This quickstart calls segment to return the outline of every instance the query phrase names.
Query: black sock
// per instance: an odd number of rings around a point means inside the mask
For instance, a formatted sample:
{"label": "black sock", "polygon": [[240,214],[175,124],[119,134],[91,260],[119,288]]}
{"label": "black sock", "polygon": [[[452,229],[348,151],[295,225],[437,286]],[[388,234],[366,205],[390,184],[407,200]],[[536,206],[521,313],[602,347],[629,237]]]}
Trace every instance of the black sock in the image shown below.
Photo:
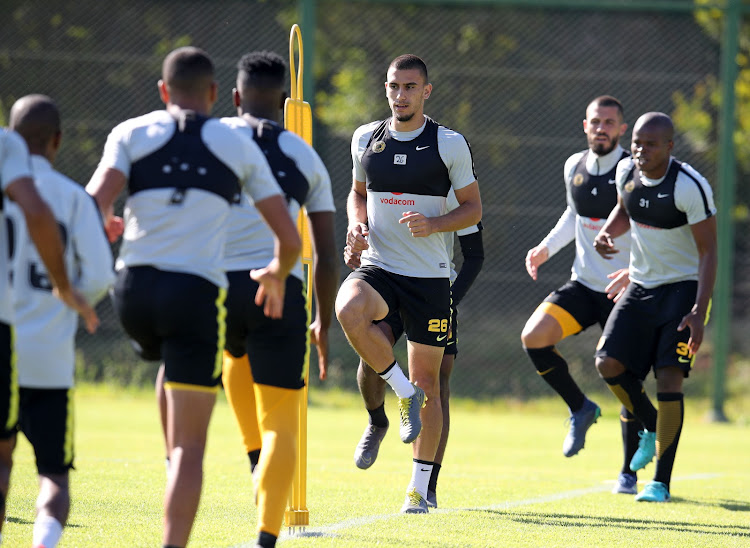
{"label": "black sock", "polygon": [[428,484],[428,491],[436,492],[436,488],[438,477],[441,468],[441,464],[435,463],[434,462],[431,474]]}
{"label": "black sock", "polygon": [[274,548],[276,544],[277,537],[265,531],[260,531],[256,545],[265,548]]}
{"label": "black sock", "polygon": [[659,408],[657,421],[656,466],[654,480],[664,483],[669,491],[672,471],[684,418],[684,402],[682,393],[657,393],[657,399]]}
{"label": "black sock", "polygon": [[255,469],[259,461],[260,451],[260,449],[256,450],[255,450],[248,452],[248,456],[250,461],[251,474]]}
{"label": "black sock", "polygon": [[626,371],[618,376],[604,379],[610,389],[620,401],[643,425],[645,429],[651,432],[655,432],[656,428],[657,412],[646,394],[641,381],[630,372]]}
{"label": "black sock", "polygon": [[550,386],[562,397],[572,412],[580,410],[585,400],[585,396],[570,375],[567,363],[554,346],[539,348],[524,348],[524,349],[542,378]]}
{"label": "black sock", "polygon": [[630,463],[634,455],[638,448],[639,440],[638,432],[643,428],[639,420],[623,405],[621,409],[620,416],[621,431],[623,446],[624,461],[621,473],[632,475],[637,477],[637,473],[630,469]]}
{"label": "black sock", "polygon": [[389,422],[384,409],[384,403],[378,407],[372,410],[368,409],[369,416],[369,420],[370,424],[379,427],[389,427]]}

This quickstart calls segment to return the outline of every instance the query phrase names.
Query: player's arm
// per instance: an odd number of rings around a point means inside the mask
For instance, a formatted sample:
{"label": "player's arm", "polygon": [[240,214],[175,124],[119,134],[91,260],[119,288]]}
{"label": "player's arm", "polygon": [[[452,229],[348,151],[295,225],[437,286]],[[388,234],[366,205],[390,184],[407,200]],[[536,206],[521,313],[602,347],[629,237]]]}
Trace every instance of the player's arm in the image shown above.
{"label": "player's arm", "polygon": [[122,234],[122,219],[114,215],[114,202],[127,185],[127,176],[121,170],[111,167],[105,167],[100,165],[96,170],[86,187],[86,191],[93,197],[101,213],[103,219],[105,231],[110,242],[116,241]]}
{"label": "player's arm", "polygon": [[528,251],[525,260],[525,266],[528,273],[532,279],[536,280],[538,276],[538,268],[569,243],[575,239],[575,224],[576,214],[569,205],[563,213],[553,228],[543,240],[535,247]]}
{"label": "player's arm", "polygon": [[87,194],[76,194],[77,205],[72,223],[71,238],[75,250],[79,268],[79,274],[74,284],[87,298],[92,304],[98,302],[105,294],[114,281],[113,258],[108,239],[102,228],[101,217],[93,198]]}
{"label": "player's arm", "polygon": [[369,232],[368,226],[366,182],[354,179],[352,185],[350,192],[347,198],[347,212],[348,224],[346,240],[347,245],[355,252],[360,252],[368,248],[367,236]]}
{"label": "player's arm", "polygon": [[459,242],[463,258],[463,264],[451,288],[451,293],[454,307],[458,305],[474,282],[482,268],[484,260],[484,256],[482,231],[480,230],[474,233],[459,236]]}
{"label": "player's arm", "polygon": [[251,271],[251,277],[260,284],[255,300],[257,306],[263,305],[265,315],[276,319],[281,318],[283,311],[284,290],[286,278],[298,259],[301,249],[301,241],[295,224],[290,217],[284,197],[280,194],[276,194],[255,202],[256,207],[274,234],[275,254],[271,262],[264,268]]}
{"label": "player's arm", "polygon": [[54,293],[67,305],[75,310],[82,316],[87,330],[91,333],[95,332],[99,322],[97,315],[89,303],[72,285],[66,271],[63,255],[64,250],[57,223],[49,207],[38,193],[32,179],[28,177],[22,177],[11,182],[6,189],[6,193],[20,208],[23,212],[28,232],[44,264],[54,288]]}
{"label": "player's arm", "polygon": [[328,332],[332,322],[334,305],[338,287],[339,273],[339,263],[336,251],[334,221],[334,212],[328,211],[308,213],[312,235],[313,251],[313,288],[315,296],[316,310],[316,317],[310,327],[311,335],[311,342],[316,345],[318,353],[319,369],[319,378],[324,381],[327,376],[328,350]]}
{"label": "player's arm", "polygon": [[695,354],[702,343],[704,328],[715,281],[717,268],[717,234],[716,217],[712,216],[690,227],[695,241],[699,256],[698,285],[695,303],[692,309],[682,320],[678,328],[681,332],[685,327],[690,327],[690,338],[688,342],[688,347],[691,354]]}
{"label": "player's arm", "polygon": [[594,246],[597,252],[605,259],[610,259],[613,254],[619,253],[619,251],[615,246],[614,240],[618,237],[626,233],[630,228],[630,218],[623,203],[620,195],[618,193],[618,200],[617,204],[610,213],[604,225],[594,240]]}
{"label": "player's arm", "polygon": [[454,232],[479,223],[482,216],[482,205],[477,180],[460,189],[454,189],[459,206],[443,215],[432,217],[426,217],[421,212],[408,211],[403,213],[398,223],[407,225],[413,237],[426,237],[438,232]]}

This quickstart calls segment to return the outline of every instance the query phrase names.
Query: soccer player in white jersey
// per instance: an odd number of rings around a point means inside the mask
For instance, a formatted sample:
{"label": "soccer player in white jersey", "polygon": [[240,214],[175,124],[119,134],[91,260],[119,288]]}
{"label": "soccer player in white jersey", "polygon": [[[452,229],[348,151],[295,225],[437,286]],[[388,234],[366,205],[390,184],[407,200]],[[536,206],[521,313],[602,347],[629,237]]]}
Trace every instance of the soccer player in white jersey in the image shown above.
{"label": "soccer player in white jersey", "polygon": [[[251,203],[246,200],[232,209],[225,253],[225,266],[229,280],[226,350],[224,354],[223,385],[231,408],[238,422],[254,480],[258,510],[258,547],[273,548],[279,534],[294,475],[297,454],[299,400],[305,383],[308,345],[308,313],[306,307],[303,267],[300,260],[288,276],[282,319],[269,319],[251,301],[258,284],[248,277],[248,271],[266,265],[275,252],[272,233]],[[335,209],[329,174],[317,152],[301,138],[277,124],[286,96],[284,89],[287,65],[277,53],[263,51],[246,54],[239,60],[234,102],[240,116],[227,121],[256,142],[264,153],[275,177],[286,196],[290,214],[295,220],[304,205],[309,222],[314,251],[313,282],[316,310],[315,320],[310,327],[310,337],[317,346],[320,377],[325,378],[328,355],[328,335],[339,278],[339,266],[335,243],[334,220]]]}
{"label": "soccer player in white jersey", "polygon": [[[595,239],[596,250],[605,258],[611,258],[619,252],[615,238],[630,229],[632,236],[630,255],[630,285],[609,316],[596,351],[596,367],[613,393],[644,425],[640,443],[631,465],[634,470],[644,467],[656,456],[655,478],[634,498],[638,501],[665,502],[670,500],[670,481],[684,416],[683,381],[688,375],[703,339],[717,268],[716,214],[711,187],[703,176],[689,165],[672,157],[674,126],[669,116],[655,111],[640,116],[633,129],[631,148],[632,157],[618,163],[616,179],[618,203]],[[656,379],[658,413],[644,391],[642,383],[652,368]]]}
{"label": "soccer player in white jersey", "polygon": [[81,315],[87,330],[93,334],[99,322],[94,310],[84,297],[71,283],[66,271],[61,237],[54,217],[49,207],[39,194],[33,181],[30,158],[27,145],[17,133],[0,127],[0,258],[0,316],[0,530],[5,519],[5,503],[8,492],[13,450],[18,419],[18,390],[15,358],[13,321],[14,311],[8,259],[10,255],[8,230],[4,210],[6,197],[15,202],[22,212],[29,235],[37,248],[48,275],[53,294]]}
{"label": "soccer player in white jersey", "polygon": [[[628,154],[618,143],[627,129],[622,104],[609,94],[595,98],[587,105],[583,128],[587,138],[588,148],[569,157],[564,166],[567,206],[557,223],[541,243],[528,251],[525,262],[528,273],[536,281],[541,265],[573,240],[576,252],[570,281],[548,295],[529,318],[521,334],[523,347],[542,379],[559,394],[568,406],[570,414],[570,428],[563,444],[563,456],[572,457],[584,447],[586,433],[600,415],[600,407],[585,396],[569,372],[568,364],[555,345],[568,336],[579,333],[597,323],[603,327],[615,301],[627,285],[628,251],[631,237],[627,232],[618,238],[618,246],[626,252],[609,262],[599,256],[593,246],[593,240],[618,201],[614,181],[617,163]],[[622,407],[620,418],[624,457],[623,464],[613,492],[636,494],[637,476],[630,468],[630,461],[637,449],[639,425],[626,408]]]}
{"label": "soccer player in white jersey", "polygon": [[[13,232],[12,252],[14,321],[19,392],[19,430],[25,434],[34,449],[39,480],[39,487],[32,543],[34,547],[54,548],[58,543],[70,509],[69,473],[74,461],[73,394],[77,314],[52,295],[52,287],[44,266],[29,236],[21,209],[11,202],[8,208],[8,219]],[[51,209],[62,234],[66,270],[75,287],[92,303],[99,301],[114,280],[112,253],[103,229],[100,215],[95,203],[82,186],[52,168],[61,143],[60,113],[51,98],[41,95],[30,95],[17,100],[10,112],[10,126],[24,138],[29,148],[36,189]]]}
{"label": "soccer player in white jersey", "polygon": [[202,482],[202,463],[208,426],[220,378],[225,329],[225,300],[227,281],[222,262],[231,206],[249,193],[261,214],[277,236],[277,253],[266,267],[250,273],[260,286],[254,300],[270,317],[281,318],[286,277],[297,260],[301,243],[282,194],[258,146],[209,114],[217,96],[213,64],[205,52],[195,47],[178,48],[165,57],[158,89],[166,108],[126,121],[114,128],[107,139],[102,159],[87,188],[96,199],[107,224],[111,224],[114,199],[127,187],[129,194],[125,206],[123,240],[116,266],[118,272],[113,301],[121,322],[143,359],[163,360],[166,401],[166,439],[169,460],[163,538],[163,546],[186,546],[198,506]]}
{"label": "soccer player in white jersey", "polygon": [[[413,54],[398,56],[389,65],[385,90],[393,117],[365,125],[356,130],[352,138],[353,183],[347,202],[348,227],[347,242],[354,252],[362,251],[362,266],[348,276],[339,290],[336,301],[337,316],[353,349],[394,389],[398,397],[402,420],[400,434],[403,443],[414,443],[412,475],[402,513],[427,513],[427,488],[442,430],[442,411],[440,403],[439,370],[449,330],[450,314],[450,263],[443,233],[450,233],[480,223],[482,207],[469,144],[462,135],[437,123],[424,115],[424,103],[432,91],[424,62]],[[373,322],[396,310],[400,311],[408,338],[409,380],[395,360],[389,340]],[[447,194],[452,187],[460,206],[447,213]]]}
{"label": "soccer player in white jersey", "polygon": [[[458,351],[457,341],[458,337],[458,305],[466,294],[481,270],[484,259],[484,252],[482,234],[482,223],[456,231],[463,259],[460,271],[456,273],[451,260],[451,326],[440,368],[440,399],[443,416],[441,435],[428,485],[426,501],[429,508],[437,508],[437,483],[447,445],[450,429],[450,378]],[[369,366],[360,358],[357,373],[357,383],[369,416],[369,421],[354,452],[355,465],[361,469],[369,469],[377,459],[380,445],[389,428],[389,421],[385,412],[385,390],[387,383]],[[403,323],[397,310],[377,323],[393,346],[403,333]],[[345,263],[354,270],[360,266],[361,253],[354,253],[348,245],[344,252]],[[446,245],[452,260],[454,249],[454,234],[446,233]],[[455,199],[455,194],[451,191],[448,197],[448,205],[451,210],[458,205]]]}

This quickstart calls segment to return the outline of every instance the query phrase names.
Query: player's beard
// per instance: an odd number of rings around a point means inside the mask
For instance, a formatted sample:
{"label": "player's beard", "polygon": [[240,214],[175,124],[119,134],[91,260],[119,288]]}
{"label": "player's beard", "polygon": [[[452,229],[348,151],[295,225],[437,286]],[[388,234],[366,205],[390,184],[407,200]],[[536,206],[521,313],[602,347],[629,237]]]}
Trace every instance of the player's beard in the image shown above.
{"label": "player's beard", "polygon": [[395,115],[396,120],[400,122],[405,122],[409,121],[414,117],[415,113],[413,112],[409,114],[407,114]]}
{"label": "player's beard", "polygon": [[619,137],[616,137],[607,143],[594,142],[590,149],[597,155],[602,156],[607,155],[615,149],[619,141]]}

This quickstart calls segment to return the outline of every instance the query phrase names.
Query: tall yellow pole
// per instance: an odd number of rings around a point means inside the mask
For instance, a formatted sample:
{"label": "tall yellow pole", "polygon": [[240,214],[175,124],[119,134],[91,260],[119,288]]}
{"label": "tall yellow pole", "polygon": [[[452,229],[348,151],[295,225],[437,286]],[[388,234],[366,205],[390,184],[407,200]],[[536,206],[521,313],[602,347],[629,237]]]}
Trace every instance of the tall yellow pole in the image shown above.
{"label": "tall yellow pole", "polygon": [[[300,27],[295,23],[291,28],[289,45],[290,67],[290,97],[286,99],[284,107],[284,124],[286,129],[302,137],[308,144],[312,145],[312,114],[310,104],[303,101],[303,45]],[[305,369],[305,387],[300,391],[299,412],[298,457],[290,499],[285,514],[285,523],[288,528],[303,528],[309,524],[309,512],[306,505],[307,449],[307,398],[308,394],[310,345],[308,340]],[[299,213],[297,224],[302,240],[302,261],[305,266],[308,322],[311,316],[312,296],[312,246],[306,213],[303,208]],[[298,43],[298,52],[299,66],[295,75],[295,65],[294,47],[295,37]]]}

